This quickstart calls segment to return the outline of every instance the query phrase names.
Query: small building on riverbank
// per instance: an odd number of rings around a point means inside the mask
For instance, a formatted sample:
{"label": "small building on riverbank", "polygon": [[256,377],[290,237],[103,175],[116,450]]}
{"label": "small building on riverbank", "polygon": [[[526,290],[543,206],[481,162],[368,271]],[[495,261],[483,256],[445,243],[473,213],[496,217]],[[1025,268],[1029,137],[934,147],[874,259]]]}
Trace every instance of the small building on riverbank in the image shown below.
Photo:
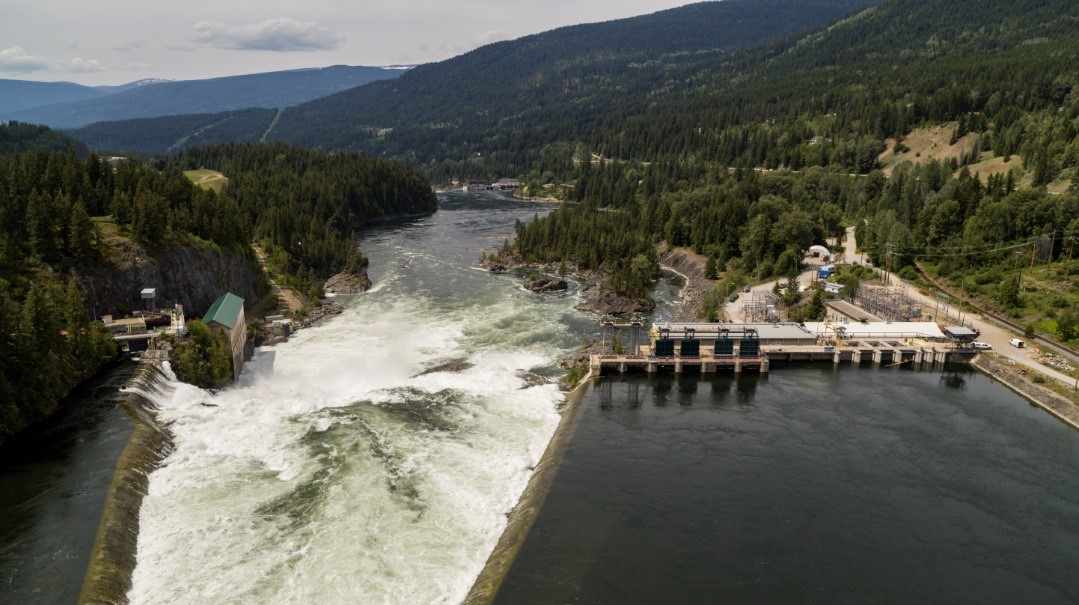
{"label": "small building on riverbank", "polygon": [[238,378],[243,364],[247,333],[244,311],[244,300],[228,291],[214,302],[203,318],[203,322],[215,333],[222,333],[227,336],[232,358],[234,380]]}

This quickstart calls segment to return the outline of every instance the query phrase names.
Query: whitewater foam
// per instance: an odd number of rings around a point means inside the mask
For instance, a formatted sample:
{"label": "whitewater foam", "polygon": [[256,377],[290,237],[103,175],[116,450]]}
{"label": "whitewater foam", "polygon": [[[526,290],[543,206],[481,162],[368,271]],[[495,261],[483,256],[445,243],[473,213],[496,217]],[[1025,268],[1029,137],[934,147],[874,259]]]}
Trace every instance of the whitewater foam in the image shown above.
{"label": "whitewater foam", "polygon": [[[344,314],[321,326],[301,331],[288,343],[258,351],[235,386],[215,394],[183,384],[152,396],[174,435],[175,451],[151,477],[142,511],[137,563],[129,596],[132,603],[455,603],[462,600],[490,554],[557,425],[560,395],[553,385],[529,386],[516,374],[550,366],[567,351],[547,337],[572,300],[539,309],[506,280],[487,297],[469,304],[457,299],[401,295],[392,284],[349,302]],[[457,358],[475,364],[461,372],[420,374],[423,370]]]}

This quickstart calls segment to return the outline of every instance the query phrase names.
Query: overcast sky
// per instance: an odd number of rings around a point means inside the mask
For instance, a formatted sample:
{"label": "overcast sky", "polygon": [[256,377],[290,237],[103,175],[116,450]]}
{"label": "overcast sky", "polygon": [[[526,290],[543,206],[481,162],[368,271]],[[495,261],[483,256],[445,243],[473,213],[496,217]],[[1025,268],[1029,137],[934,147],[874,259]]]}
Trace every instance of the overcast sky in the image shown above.
{"label": "overcast sky", "polygon": [[566,25],[633,16],[688,4],[691,0],[361,0],[351,3],[340,0],[180,0],[0,0],[0,78],[46,81],[71,81],[89,85],[118,84],[149,77],[192,79],[338,64],[359,65],[414,64],[442,60],[496,40],[510,39]]}

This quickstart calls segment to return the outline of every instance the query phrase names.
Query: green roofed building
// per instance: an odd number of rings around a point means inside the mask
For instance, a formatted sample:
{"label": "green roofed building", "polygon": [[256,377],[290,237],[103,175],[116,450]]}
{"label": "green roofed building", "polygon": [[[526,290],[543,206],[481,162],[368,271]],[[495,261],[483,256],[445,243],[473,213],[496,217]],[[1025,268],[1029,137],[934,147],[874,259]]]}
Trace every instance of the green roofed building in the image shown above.
{"label": "green roofed building", "polygon": [[243,299],[229,292],[215,300],[203,318],[203,322],[209,326],[213,331],[226,334],[229,342],[232,359],[234,380],[239,376],[243,361],[247,333]]}

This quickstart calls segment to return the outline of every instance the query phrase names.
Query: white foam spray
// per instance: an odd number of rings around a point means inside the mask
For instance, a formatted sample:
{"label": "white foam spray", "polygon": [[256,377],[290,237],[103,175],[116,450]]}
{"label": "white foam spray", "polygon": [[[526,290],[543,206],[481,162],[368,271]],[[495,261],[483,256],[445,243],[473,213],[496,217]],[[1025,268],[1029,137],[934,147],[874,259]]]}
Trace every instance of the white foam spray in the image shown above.
{"label": "white foam spray", "polygon": [[[156,395],[161,417],[174,433],[176,450],[152,476],[142,510],[137,563],[129,596],[133,603],[460,603],[484,565],[556,427],[561,396],[553,384],[528,387],[518,372],[548,367],[569,349],[544,335],[559,330],[558,318],[574,301],[536,305],[532,294],[519,292],[512,280],[496,281],[487,294],[469,302],[448,302],[402,292],[391,284],[404,280],[390,275],[374,292],[350,301],[344,314],[321,326],[297,333],[287,344],[258,351],[235,386],[214,394],[181,383]],[[449,359],[473,364],[467,371],[417,374]]]}

